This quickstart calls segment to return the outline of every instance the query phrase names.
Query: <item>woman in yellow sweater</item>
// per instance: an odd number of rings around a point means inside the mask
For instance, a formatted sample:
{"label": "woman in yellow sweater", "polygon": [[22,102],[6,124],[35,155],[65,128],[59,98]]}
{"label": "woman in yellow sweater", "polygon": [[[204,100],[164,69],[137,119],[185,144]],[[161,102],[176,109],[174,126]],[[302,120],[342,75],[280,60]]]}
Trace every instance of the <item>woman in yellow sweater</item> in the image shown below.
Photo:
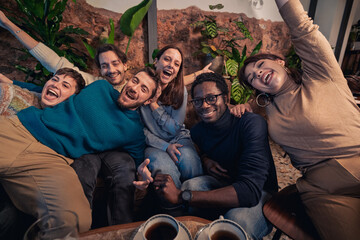
{"label": "woman in yellow sweater", "polygon": [[[328,42],[305,12],[299,0],[275,0],[279,8],[280,13],[288,26],[295,49],[303,63],[302,74],[298,74],[286,68],[284,60],[277,56],[270,54],[260,54],[248,58],[239,74],[240,79],[257,90],[260,94],[257,99],[259,104],[265,106],[268,120],[269,133],[272,139],[280,145],[289,155],[294,166],[303,172],[303,176],[297,180],[297,187],[307,211],[322,239],[359,239],[360,233],[360,118],[360,111],[356,104],[338,63]],[[260,101],[262,97],[266,99],[265,103]]]}

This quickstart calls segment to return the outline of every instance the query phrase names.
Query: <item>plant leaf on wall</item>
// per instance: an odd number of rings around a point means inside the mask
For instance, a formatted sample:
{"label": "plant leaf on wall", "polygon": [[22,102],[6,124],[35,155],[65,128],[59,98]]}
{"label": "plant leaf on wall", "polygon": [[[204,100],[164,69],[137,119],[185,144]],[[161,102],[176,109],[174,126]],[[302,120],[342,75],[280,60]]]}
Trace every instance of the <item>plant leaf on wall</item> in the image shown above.
{"label": "plant leaf on wall", "polygon": [[226,62],[226,67],[227,73],[231,76],[236,76],[238,71],[238,64],[239,66],[238,62],[237,62],[233,59],[228,59]]}
{"label": "plant leaf on wall", "polygon": [[107,41],[106,39],[106,43],[110,44],[114,44],[115,31],[113,19],[110,18],[109,21],[111,31],[110,31]]}
{"label": "plant leaf on wall", "polygon": [[259,41],[259,42],[255,47],[250,55],[251,56],[252,56],[258,53],[260,49],[262,46],[262,40]]}
{"label": "plant leaf on wall", "polygon": [[120,20],[120,28],[122,32],[126,35],[130,37],[128,43],[125,54],[127,54],[130,42],[135,30],[143,19],[146,14],[152,3],[152,0],[143,0],[141,3],[133,7],[132,7],[125,11]]}
{"label": "plant leaf on wall", "polygon": [[237,104],[242,104],[247,102],[252,94],[253,94],[253,91],[247,87],[239,83],[239,82],[238,78],[236,78],[232,81],[231,88],[231,99]]}
{"label": "plant leaf on wall", "polygon": [[152,3],[152,0],[144,0],[139,4],[133,7],[132,7],[125,11],[120,20],[120,28],[123,33],[128,36],[132,36],[135,30],[138,26],[146,14],[148,10]]}

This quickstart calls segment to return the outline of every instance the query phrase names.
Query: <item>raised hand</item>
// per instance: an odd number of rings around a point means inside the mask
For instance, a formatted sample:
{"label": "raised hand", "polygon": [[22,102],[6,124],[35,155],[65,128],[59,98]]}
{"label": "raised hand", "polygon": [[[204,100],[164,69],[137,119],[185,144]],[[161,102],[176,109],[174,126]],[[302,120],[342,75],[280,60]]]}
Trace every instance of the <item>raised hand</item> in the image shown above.
{"label": "raised hand", "polygon": [[8,29],[8,25],[10,21],[2,11],[0,9],[0,26],[6,29]]}
{"label": "raised hand", "polygon": [[0,83],[8,83],[12,84],[14,82],[8,78],[4,75],[0,73]]}
{"label": "raised hand", "polygon": [[201,71],[201,75],[203,73],[207,73],[211,72],[212,74],[213,71],[209,69],[211,67],[212,63],[211,61],[209,64],[204,67]]}
{"label": "raised hand", "polygon": [[147,165],[151,162],[149,161],[151,160],[147,159],[140,164],[137,170],[138,177],[138,181],[133,181],[134,186],[140,190],[144,190],[147,189],[147,188],[152,181],[153,183],[153,178],[151,177],[151,173],[147,167]]}

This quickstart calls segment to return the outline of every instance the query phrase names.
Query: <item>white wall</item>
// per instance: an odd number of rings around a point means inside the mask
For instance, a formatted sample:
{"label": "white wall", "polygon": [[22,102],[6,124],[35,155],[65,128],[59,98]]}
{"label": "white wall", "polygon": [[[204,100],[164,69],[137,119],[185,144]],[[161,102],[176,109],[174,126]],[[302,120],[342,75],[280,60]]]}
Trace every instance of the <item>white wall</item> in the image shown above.
{"label": "white wall", "polygon": [[315,16],[315,23],[319,25],[320,30],[329,41],[332,47],[336,47],[337,38],[339,31],[342,18],[345,6],[346,0],[318,0]]}
{"label": "white wall", "polygon": [[[199,1],[191,0],[157,0],[157,6],[158,10],[183,9],[194,5],[205,11],[210,11],[208,6],[222,3],[225,7],[220,11],[223,12],[244,13],[249,17],[262,18],[266,20],[278,21],[282,21],[274,0],[262,0],[263,6],[259,9],[252,7],[251,1],[261,1],[259,0],[197,0]],[[314,22],[320,26],[320,30],[325,36],[333,47],[335,47],[345,5],[346,0],[318,0]],[[140,3],[142,0],[85,0],[90,4],[96,7],[103,8],[116,12],[121,13],[125,12],[127,9]],[[312,0],[300,0],[306,10],[309,8],[310,2]],[[360,11],[357,16],[355,19],[360,19]],[[354,19],[350,19],[351,23]],[[357,3],[359,0],[355,0]]]}
{"label": "white wall", "polygon": [[357,9],[355,13],[354,18],[352,24],[352,25],[357,24],[358,20],[360,20],[360,4],[358,4]]}
{"label": "white wall", "polygon": [[[219,3],[223,3],[224,7],[221,11],[222,12],[245,13],[248,17],[262,18],[266,20],[278,21],[282,21],[274,0],[262,0],[263,4],[262,8],[258,9],[251,6],[251,0],[197,0],[199,1],[191,0],[157,0],[157,4],[158,10],[181,9],[186,8],[190,6],[196,6],[205,11],[210,11],[208,5],[215,5]],[[126,11],[127,9],[140,3],[142,1],[140,0],[85,0],[91,5],[100,8],[104,8],[115,12],[122,13]],[[307,10],[309,4],[309,0],[301,0]]]}

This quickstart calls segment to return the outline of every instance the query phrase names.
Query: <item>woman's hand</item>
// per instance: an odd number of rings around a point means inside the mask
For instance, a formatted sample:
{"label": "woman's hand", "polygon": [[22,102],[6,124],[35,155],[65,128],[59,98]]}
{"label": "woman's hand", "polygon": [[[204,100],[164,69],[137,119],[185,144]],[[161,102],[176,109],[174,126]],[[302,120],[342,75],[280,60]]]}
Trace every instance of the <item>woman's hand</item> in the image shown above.
{"label": "woman's hand", "polygon": [[7,83],[11,84],[14,82],[8,78],[4,75],[0,73],[0,83]]}
{"label": "woman's hand", "polygon": [[246,104],[242,104],[236,105],[232,108],[230,109],[230,113],[234,115],[235,116],[240,118],[245,112],[245,111],[249,112],[253,112],[251,107],[249,103],[244,103]]}
{"label": "woman's hand", "polygon": [[174,144],[170,144],[166,150],[168,154],[169,154],[171,158],[175,163],[176,164],[178,164],[178,160],[179,161],[177,156],[180,156],[181,154],[179,150],[177,149],[184,146],[183,145],[176,143]]}
{"label": "woman's hand", "polygon": [[153,178],[151,177],[151,173],[147,167],[147,165],[151,162],[149,161],[151,160],[147,159],[140,164],[137,170],[138,180],[139,181],[133,181],[133,185],[138,189],[140,190],[144,190],[147,189],[147,188],[152,181],[153,183]]}
{"label": "woman's hand", "polygon": [[209,64],[204,67],[198,75],[202,74],[203,73],[213,73],[213,71],[209,69],[211,67],[212,63],[211,61]]}

